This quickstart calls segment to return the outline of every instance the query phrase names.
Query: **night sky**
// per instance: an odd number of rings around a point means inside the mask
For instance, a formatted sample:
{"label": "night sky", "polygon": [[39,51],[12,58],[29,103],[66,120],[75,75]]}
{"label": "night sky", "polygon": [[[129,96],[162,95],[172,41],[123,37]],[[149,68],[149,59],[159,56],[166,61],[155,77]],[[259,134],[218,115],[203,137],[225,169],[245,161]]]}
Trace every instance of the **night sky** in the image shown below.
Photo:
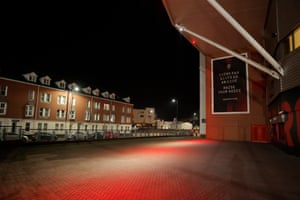
{"label": "night sky", "polygon": [[176,106],[170,102],[172,98],[178,98],[179,120],[190,117],[195,112],[199,112],[199,57],[198,52],[172,25],[160,0],[131,0],[133,1],[92,2],[63,4],[37,3],[31,5],[27,2],[10,5],[2,5],[0,48],[0,75],[11,74],[21,74],[33,71],[40,76],[49,75],[53,81],[64,79],[68,82],[77,82],[83,87],[89,86],[104,91],[114,92],[121,98],[129,96],[135,108],[155,107],[159,119],[172,120],[176,112]]}

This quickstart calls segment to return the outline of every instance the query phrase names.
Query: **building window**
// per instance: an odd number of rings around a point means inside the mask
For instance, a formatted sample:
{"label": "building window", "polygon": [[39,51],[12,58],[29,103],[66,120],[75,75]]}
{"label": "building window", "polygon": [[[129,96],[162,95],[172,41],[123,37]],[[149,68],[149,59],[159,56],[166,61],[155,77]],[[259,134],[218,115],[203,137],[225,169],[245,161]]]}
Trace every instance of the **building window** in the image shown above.
{"label": "building window", "polygon": [[104,114],[103,116],[103,120],[104,122],[108,122],[109,120],[109,115]]}
{"label": "building window", "polygon": [[114,113],[115,109],[115,105],[112,105],[112,110]]}
{"label": "building window", "polygon": [[71,106],[75,106],[76,104],[76,99],[74,98],[72,98]]}
{"label": "building window", "polygon": [[44,85],[45,84],[46,85],[50,85],[50,80],[46,78],[43,80]]}
{"label": "building window", "polygon": [[55,123],[55,130],[59,130],[59,124],[57,123]]}
{"label": "building window", "polygon": [[125,116],[123,114],[121,117],[121,123],[125,123]]}
{"label": "building window", "polygon": [[44,123],[43,126],[43,130],[48,130],[48,123]]}
{"label": "building window", "polygon": [[87,102],[87,108],[90,108],[91,106],[91,101],[89,99]]}
{"label": "building window", "polygon": [[29,101],[33,101],[35,98],[35,91],[33,90],[29,90],[28,93],[28,99]]}
{"label": "building window", "polygon": [[295,29],[288,35],[279,42],[277,47],[276,50],[276,54],[275,54],[277,59],[279,60],[283,57],[294,51],[296,49],[300,47],[300,27],[298,27]]}
{"label": "building window", "polygon": [[61,96],[61,95],[57,97],[57,104],[60,105],[66,105],[67,103],[67,97],[65,96]]}
{"label": "building window", "polygon": [[97,113],[95,114],[94,115],[94,121],[99,121],[100,119],[100,115],[101,114]]}
{"label": "building window", "polygon": [[4,86],[2,85],[1,84],[0,89],[1,94],[0,95],[3,96],[7,96],[7,94],[8,86]]}
{"label": "building window", "polygon": [[64,124],[62,122],[60,125],[60,130],[64,130]]}
{"label": "building window", "polygon": [[25,124],[25,131],[30,131],[30,124],[31,123],[27,122]]}
{"label": "building window", "polygon": [[110,122],[115,122],[115,115],[113,114],[111,114],[110,118]]}
{"label": "building window", "polygon": [[48,130],[48,123],[38,123],[38,129],[39,131],[44,130]]}
{"label": "building window", "polygon": [[122,109],[122,113],[125,113],[126,108],[123,106]]}
{"label": "building window", "polygon": [[35,82],[36,82],[37,77],[34,75],[29,75],[28,79],[30,80],[28,81]]}
{"label": "building window", "polygon": [[51,94],[47,93],[42,93],[41,96],[41,100],[40,98],[41,102],[47,103],[50,103],[51,101]]}
{"label": "building window", "polygon": [[130,117],[126,117],[126,123],[131,123],[131,118]]}
{"label": "building window", "polygon": [[42,130],[42,123],[38,123],[38,130]]}
{"label": "building window", "polygon": [[65,110],[57,110],[56,113],[56,117],[60,119],[65,118],[66,114]]}
{"label": "building window", "polygon": [[64,88],[63,89],[66,87],[66,83],[64,81],[60,81],[58,84],[59,89],[60,88]]}
{"label": "building window", "polygon": [[89,110],[88,109],[85,113],[85,120],[88,121],[90,120],[91,114]]}
{"label": "building window", "polygon": [[129,106],[127,109],[127,113],[131,113],[131,108]]}
{"label": "building window", "polygon": [[0,102],[0,115],[5,115],[7,111],[7,103],[5,102]]}
{"label": "building window", "polygon": [[94,104],[94,108],[97,110],[100,110],[100,102],[95,102]]}
{"label": "building window", "polygon": [[40,108],[40,117],[44,117],[45,118],[50,116],[50,109],[48,108]]}
{"label": "building window", "polygon": [[106,103],[102,106],[105,108],[103,108],[105,111],[109,111],[110,109],[110,105]]}
{"label": "building window", "polygon": [[71,110],[69,115],[69,119],[73,119],[74,120],[76,115],[75,110]]}
{"label": "building window", "polygon": [[34,106],[32,105],[26,105],[25,108],[25,117],[33,117],[34,115]]}

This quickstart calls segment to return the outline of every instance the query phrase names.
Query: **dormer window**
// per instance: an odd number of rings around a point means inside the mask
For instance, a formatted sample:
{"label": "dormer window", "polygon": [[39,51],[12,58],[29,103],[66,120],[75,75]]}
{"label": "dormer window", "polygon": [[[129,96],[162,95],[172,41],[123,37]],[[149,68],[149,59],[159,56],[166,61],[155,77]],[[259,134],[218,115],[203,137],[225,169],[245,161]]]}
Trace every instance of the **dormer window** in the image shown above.
{"label": "dormer window", "polygon": [[87,94],[91,94],[91,87],[87,87],[85,88],[81,89]]}
{"label": "dormer window", "polygon": [[55,84],[56,84],[58,88],[63,89],[67,88],[66,87],[66,81],[62,80],[60,81],[55,82]]}
{"label": "dormer window", "polygon": [[37,74],[33,72],[30,73],[24,74],[23,73],[24,78],[28,81],[32,82],[36,82],[37,80]]}
{"label": "dormer window", "polygon": [[42,77],[39,79],[42,84],[50,86],[51,78],[49,76],[45,76],[43,77]]}
{"label": "dormer window", "polygon": [[100,90],[98,89],[94,89],[92,92],[93,95],[98,96],[99,96]]}

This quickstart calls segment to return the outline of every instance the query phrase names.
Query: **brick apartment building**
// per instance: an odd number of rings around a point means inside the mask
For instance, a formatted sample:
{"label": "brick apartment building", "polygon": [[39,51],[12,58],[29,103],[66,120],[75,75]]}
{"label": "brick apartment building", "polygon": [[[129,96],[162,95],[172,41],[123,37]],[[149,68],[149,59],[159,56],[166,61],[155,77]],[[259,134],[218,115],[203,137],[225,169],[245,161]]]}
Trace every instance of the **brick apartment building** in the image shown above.
{"label": "brick apartment building", "polygon": [[19,80],[15,79],[0,77],[0,87],[1,91],[0,98],[0,132],[20,134],[21,133],[31,133],[39,131],[44,131],[58,134],[70,134],[73,132],[82,131],[91,133],[101,131],[119,132],[125,134],[130,132],[132,126],[133,112],[133,104],[130,103],[130,98],[117,99],[115,94],[89,87],[81,88],[77,91],[78,85],[75,83],[68,83],[64,80],[60,80],[52,82],[51,78],[48,76],[39,77],[34,71],[23,75]]}

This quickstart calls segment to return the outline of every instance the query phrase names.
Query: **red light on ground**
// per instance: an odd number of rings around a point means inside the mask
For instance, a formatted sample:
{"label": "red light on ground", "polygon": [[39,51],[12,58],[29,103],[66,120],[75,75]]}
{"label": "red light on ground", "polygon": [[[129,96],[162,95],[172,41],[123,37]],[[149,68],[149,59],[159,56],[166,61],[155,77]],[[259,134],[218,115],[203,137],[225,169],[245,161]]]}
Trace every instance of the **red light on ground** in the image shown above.
{"label": "red light on ground", "polygon": [[192,42],[193,46],[194,45],[196,44],[196,40],[193,39]]}

